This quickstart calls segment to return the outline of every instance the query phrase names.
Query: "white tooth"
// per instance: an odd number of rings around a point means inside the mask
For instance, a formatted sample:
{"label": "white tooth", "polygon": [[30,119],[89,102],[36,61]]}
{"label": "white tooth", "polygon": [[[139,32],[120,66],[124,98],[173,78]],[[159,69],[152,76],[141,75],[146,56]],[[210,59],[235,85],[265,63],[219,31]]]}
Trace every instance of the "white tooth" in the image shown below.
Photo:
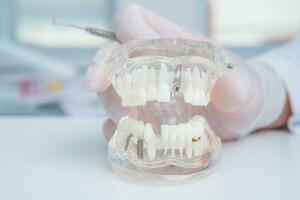
{"label": "white tooth", "polygon": [[169,102],[170,100],[170,93],[171,93],[169,84],[169,73],[167,67],[164,63],[161,63],[161,66],[159,74],[159,80],[157,91],[157,100],[160,102]]}
{"label": "white tooth", "polygon": [[[196,156],[200,156],[203,152],[203,148],[202,141],[204,137],[204,118],[201,116],[196,116],[192,118],[191,122],[193,129],[193,138],[199,141],[193,142],[192,148],[193,146],[193,155]],[[200,141],[199,139],[200,136]]]}
{"label": "white tooth", "polygon": [[133,74],[131,88],[131,102],[132,106],[137,106],[144,105],[146,102],[146,94],[143,88],[141,88],[140,77],[142,70],[140,69],[136,70],[133,70]]}
{"label": "white tooth", "polygon": [[135,131],[135,133],[134,133],[138,138],[142,138],[144,135],[144,123],[142,121],[138,121],[136,124]]}
{"label": "white tooth", "polygon": [[201,73],[201,80],[202,84],[201,82],[201,87],[205,92],[208,88],[207,89],[208,86],[208,77],[207,72],[206,74],[203,70]]}
{"label": "white tooth", "polygon": [[137,98],[139,99],[139,104],[137,105],[145,105],[147,100],[147,95],[145,90],[143,86],[140,86],[139,89],[138,95],[139,94]]}
{"label": "white tooth", "polygon": [[199,91],[200,95],[200,98],[199,96],[200,100],[202,106],[207,105],[207,101],[206,103],[207,100],[205,92],[202,90]]}
{"label": "white tooth", "polygon": [[147,144],[151,144],[155,142],[155,135],[153,131],[152,127],[150,123],[146,123],[144,130],[144,137],[145,141]]}
{"label": "white tooth", "polygon": [[193,151],[193,155],[196,157],[200,156],[201,154],[202,156],[203,150],[203,146],[201,141],[202,140],[198,141],[194,143],[193,143],[192,147]]}
{"label": "white tooth", "polygon": [[175,152],[176,140],[178,133],[178,129],[176,125],[171,125],[170,128],[170,141],[172,150],[172,154],[173,158],[175,156]]}
{"label": "white tooth", "polygon": [[193,128],[194,136],[198,136],[203,135],[204,131],[204,118],[202,116],[196,115],[198,116],[194,116],[190,121],[191,124]]}
{"label": "white tooth", "polygon": [[117,131],[121,134],[129,135],[130,134],[135,134],[136,130],[136,126],[138,122],[137,120],[130,118],[124,118],[126,119],[122,119],[119,124],[117,128]]}
{"label": "white tooth", "polygon": [[117,127],[117,132],[120,134],[127,134],[127,131],[129,127],[129,118],[124,118],[126,119],[122,119],[119,123]]}
{"label": "white tooth", "polygon": [[122,98],[122,94],[123,90],[122,91],[123,87],[122,82],[122,77],[116,77],[115,82],[115,83],[114,87],[119,96]]}
{"label": "white tooth", "polygon": [[182,152],[185,145],[186,140],[185,142],[186,131],[185,133],[186,128],[186,124],[179,124],[178,127],[178,136],[179,148],[180,156],[181,160],[183,158],[182,156]]}
{"label": "white tooth", "polygon": [[141,70],[140,83],[145,87],[147,86],[149,77],[149,72],[148,68],[144,65]]}
{"label": "white tooth", "polygon": [[192,156],[192,145],[193,131],[192,127],[190,123],[187,123],[185,128],[186,140],[186,149],[185,147],[186,156],[190,159]]}
{"label": "white tooth", "polygon": [[198,67],[195,67],[193,70],[192,74],[193,86],[194,89],[197,89],[201,87],[201,80],[200,73]]}
{"label": "white tooth", "polygon": [[192,103],[193,101],[194,93],[193,93],[194,91],[191,84],[187,86],[184,91],[184,101],[187,103]]}
{"label": "white tooth", "polygon": [[122,80],[123,89],[122,94],[121,101],[122,99],[122,106],[127,106],[131,104],[131,100],[132,94],[131,95],[132,90],[131,85],[131,81],[129,76],[125,76]]}
{"label": "white tooth", "polygon": [[200,89],[194,89],[193,92],[194,93],[193,100],[192,104],[195,105],[202,105],[202,102]]}
{"label": "white tooth", "polygon": [[150,147],[147,148],[147,154],[150,160],[154,160],[156,155],[156,151],[155,147],[150,146]]}
{"label": "white tooth", "polygon": [[210,100],[209,94],[205,94],[203,90],[204,96],[203,104],[206,105],[204,106],[208,105],[208,104]]}
{"label": "white tooth", "polygon": [[166,83],[159,83],[158,86],[157,96],[157,100],[160,102],[170,102],[170,91],[171,93],[169,85]]}
{"label": "white tooth", "polygon": [[161,66],[159,74],[159,82],[166,82],[166,84],[169,80],[169,75],[167,66],[163,63],[161,63]]}
{"label": "white tooth", "polygon": [[191,146],[187,146],[185,150],[186,155],[190,160],[192,156],[192,146],[190,145]]}
{"label": "white tooth", "polygon": [[153,84],[149,84],[147,87],[147,98],[149,101],[153,101],[157,99],[157,90],[155,85]]}
{"label": "white tooth", "polygon": [[169,136],[169,131],[170,133],[169,129],[169,125],[165,124],[166,125],[161,125],[161,135],[163,140],[164,146],[164,155],[166,155],[168,150]]}
{"label": "white tooth", "polygon": [[186,140],[186,146],[190,146],[192,143],[193,134],[193,130],[191,124],[189,123],[187,123],[185,128]]}
{"label": "white tooth", "polygon": [[147,152],[149,159],[153,160],[154,159],[156,155],[155,142],[155,135],[152,128],[151,124],[147,123],[145,126],[144,132],[144,136],[145,142],[147,145]]}
{"label": "white tooth", "polygon": [[157,80],[157,74],[154,68],[150,68],[149,70],[148,79],[148,84],[156,84]]}
{"label": "white tooth", "polygon": [[192,103],[193,99],[193,94],[194,96],[193,92],[192,83],[192,76],[190,68],[189,68],[185,71],[184,80],[184,101],[188,103]]}

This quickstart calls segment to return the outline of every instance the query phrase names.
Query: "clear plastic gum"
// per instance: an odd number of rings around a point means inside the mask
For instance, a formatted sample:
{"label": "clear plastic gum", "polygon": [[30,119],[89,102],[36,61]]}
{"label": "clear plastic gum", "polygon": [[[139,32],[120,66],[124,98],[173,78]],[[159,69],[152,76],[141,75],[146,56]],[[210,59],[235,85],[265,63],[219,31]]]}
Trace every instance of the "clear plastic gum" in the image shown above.
{"label": "clear plastic gum", "polygon": [[115,90],[121,98],[122,106],[134,108],[138,114],[134,116],[125,116],[120,120],[114,135],[109,142],[108,149],[108,156],[112,169],[119,174],[138,179],[168,182],[188,180],[203,176],[215,170],[220,158],[221,141],[210,128],[204,117],[193,112],[194,108],[207,106],[210,101],[210,92],[216,80],[229,69],[222,52],[219,48],[208,42],[196,41],[177,38],[178,39],[160,39],[133,41],[122,45],[120,49],[116,50],[107,61],[107,69],[109,69],[109,78]]}

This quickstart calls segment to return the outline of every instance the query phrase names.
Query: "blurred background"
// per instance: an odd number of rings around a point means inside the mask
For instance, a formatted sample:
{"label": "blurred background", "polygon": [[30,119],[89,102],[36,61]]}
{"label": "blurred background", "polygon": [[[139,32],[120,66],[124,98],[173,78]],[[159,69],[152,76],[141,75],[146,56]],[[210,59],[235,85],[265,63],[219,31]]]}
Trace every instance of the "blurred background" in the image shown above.
{"label": "blurred background", "polygon": [[180,1],[166,0],[141,0],[135,1],[122,0],[0,0],[0,115],[47,115],[80,116],[105,115],[97,100],[96,95],[87,91],[84,84],[84,75],[93,55],[105,40],[87,34],[79,30],[51,25],[54,15],[59,21],[82,25],[93,25],[110,30],[113,13],[120,7],[132,2],[136,2],[177,23],[193,30],[201,32],[243,57],[249,58],[285,42],[295,36],[300,30],[300,0],[184,0]]}

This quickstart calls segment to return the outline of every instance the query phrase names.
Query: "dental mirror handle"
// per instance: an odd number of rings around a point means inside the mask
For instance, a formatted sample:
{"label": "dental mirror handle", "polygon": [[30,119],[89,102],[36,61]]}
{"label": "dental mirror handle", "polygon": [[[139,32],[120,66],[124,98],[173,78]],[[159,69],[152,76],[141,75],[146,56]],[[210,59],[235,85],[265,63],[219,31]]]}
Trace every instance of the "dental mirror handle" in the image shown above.
{"label": "dental mirror handle", "polygon": [[70,27],[80,29],[85,31],[90,34],[100,37],[105,38],[111,40],[117,40],[116,36],[114,32],[104,30],[99,28],[93,27],[82,27],[77,25],[64,23],[57,22],[55,18],[53,18],[53,24],[56,25]]}

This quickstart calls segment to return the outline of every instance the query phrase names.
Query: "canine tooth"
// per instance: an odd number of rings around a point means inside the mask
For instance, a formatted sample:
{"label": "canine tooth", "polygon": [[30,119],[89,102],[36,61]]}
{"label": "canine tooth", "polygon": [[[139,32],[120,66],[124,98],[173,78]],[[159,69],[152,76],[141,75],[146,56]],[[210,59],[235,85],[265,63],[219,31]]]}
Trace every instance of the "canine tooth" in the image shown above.
{"label": "canine tooth", "polygon": [[191,146],[187,146],[185,150],[186,155],[190,160],[192,156],[192,146],[190,145]]}
{"label": "canine tooth", "polygon": [[170,133],[169,126],[170,125],[164,124],[166,125],[161,125],[161,135],[163,140],[164,146],[164,155],[166,155],[168,150],[169,136],[169,131]]}
{"label": "canine tooth", "polygon": [[157,96],[157,100],[160,102],[170,102],[170,86],[166,83],[159,83],[158,87]]}
{"label": "canine tooth", "polygon": [[145,126],[144,133],[144,138],[147,145],[147,152],[149,159],[153,160],[154,159],[156,154],[155,143],[155,135],[152,128],[151,124],[147,123]]}
{"label": "canine tooth", "polygon": [[180,156],[181,160],[183,158],[182,156],[182,152],[185,145],[185,138],[186,134],[185,130],[186,128],[186,124],[179,124],[178,127],[178,136],[179,148]]}
{"label": "canine tooth", "polygon": [[170,128],[170,140],[172,151],[172,156],[175,156],[175,152],[176,140],[178,133],[178,127],[175,125],[171,125]]}

